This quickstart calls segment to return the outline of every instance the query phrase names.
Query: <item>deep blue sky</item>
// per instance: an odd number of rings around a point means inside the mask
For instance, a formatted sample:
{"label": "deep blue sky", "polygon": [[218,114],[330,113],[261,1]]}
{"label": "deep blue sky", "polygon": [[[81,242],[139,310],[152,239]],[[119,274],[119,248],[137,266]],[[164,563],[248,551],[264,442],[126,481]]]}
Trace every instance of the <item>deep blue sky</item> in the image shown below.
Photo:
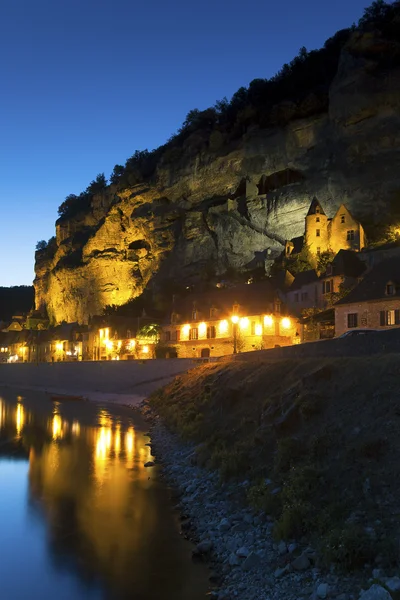
{"label": "deep blue sky", "polygon": [[81,192],[100,171],[108,176],[116,163],[123,163],[136,149],[155,148],[179,128],[190,108],[204,109],[225,96],[229,98],[241,86],[258,77],[270,77],[295,56],[302,45],[310,49],[319,47],[334,33],[358,20],[371,0],[274,0],[204,0],[200,2],[177,0],[170,2],[159,0],[11,0],[0,5],[0,192],[1,214],[0,247],[0,285],[30,284],[33,278],[33,260],[36,241],[52,237],[58,207],[67,194]]}

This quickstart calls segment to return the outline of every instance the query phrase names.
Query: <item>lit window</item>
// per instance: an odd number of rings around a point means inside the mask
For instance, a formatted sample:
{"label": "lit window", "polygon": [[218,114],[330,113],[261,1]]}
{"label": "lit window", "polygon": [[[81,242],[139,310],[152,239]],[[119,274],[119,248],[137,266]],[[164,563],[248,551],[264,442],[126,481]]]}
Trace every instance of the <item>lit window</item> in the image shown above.
{"label": "lit window", "polygon": [[198,328],[191,328],[189,334],[189,339],[192,340],[197,340],[198,338]]}
{"label": "lit window", "polygon": [[240,328],[243,330],[248,328],[249,324],[249,319],[245,317],[240,319]]}
{"label": "lit window", "polygon": [[282,329],[289,329],[291,326],[291,322],[289,318],[285,317],[281,320]]}
{"label": "lit window", "polygon": [[219,325],[219,332],[220,334],[224,334],[227,333],[228,329],[228,321],[226,320],[222,320]]}
{"label": "lit window", "polygon": [[255,321],[251,321],[251,335],[255,335],[256,323]]}
{"label": "lit window", "polygon": [[216,336],[216,330],[215,326],[209,326],[207,329],[207,338],[215,338]]}
{"label": "lit window", "polygon": [[201,322],[203,323],[200,323],[198,329],[200,337],[205,337],[207,330],[207,326],[205,322]]}
{"label": "lit window", "polygon": [[273,317],[269,315],[266,315],[264,318],[264,325],[268,327],[270,327],[272,326],[274,321],[273,322]]}
{"label": "lit window", "polygon": [[385,326],[400,325],[400,309],[396,309],[392,310],[382,311],[380,313],[380,324],[381,326]]}
{"label": "lit window", "polygon": [[255,329],[255,335],[261,336],[263,333],[263,329],[261,324],[259,323],[260,324],[256,324]]}

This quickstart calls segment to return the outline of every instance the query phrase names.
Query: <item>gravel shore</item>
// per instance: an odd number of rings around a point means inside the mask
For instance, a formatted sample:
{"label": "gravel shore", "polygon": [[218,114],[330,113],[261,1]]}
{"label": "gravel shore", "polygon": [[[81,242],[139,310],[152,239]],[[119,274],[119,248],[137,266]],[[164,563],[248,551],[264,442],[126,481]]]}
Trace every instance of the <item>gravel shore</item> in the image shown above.
{"label": "gravel shore", "polygon": [[152,450],[157,462],[161,463],[163,476],[178,491],[182,533],[197,543],[193,558],[208,561],[214,571],[210,579],[210,597],[220,600],[236,598],[243,600],[290,600],[330,598],[338,600],[354,600],[360,598],[364,600],[390,600],[391,596],[387,590],[387,584],[400,585],[399,577],[385,577],[381,570],[366,564],[365,573],[349,576],[338,575],[333,566],[328,570],[322,568],[317,554],[313,548],[293,541],[275,541],[272,536],[273,522],[268,516],[251,511],[243,502],[249,482],[221,484],[218,473],[197,466],[195,448],[180,441],[177,436],[168,431],[157,416],[153,414],[145,402],[140,410],[152,424],[150,433]]}

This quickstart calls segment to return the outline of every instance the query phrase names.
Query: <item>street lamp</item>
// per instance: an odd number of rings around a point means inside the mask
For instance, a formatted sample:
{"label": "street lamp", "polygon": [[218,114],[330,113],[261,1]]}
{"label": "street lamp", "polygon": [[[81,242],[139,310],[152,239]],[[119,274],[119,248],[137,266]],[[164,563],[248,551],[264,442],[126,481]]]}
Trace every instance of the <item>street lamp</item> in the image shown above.
{"label": "street lamp", "polygon": [[236,315],[232,315],[231,319],[233,326],[233,353],[236,354],[237,352],[237,330],[239,319],[240,318]]}

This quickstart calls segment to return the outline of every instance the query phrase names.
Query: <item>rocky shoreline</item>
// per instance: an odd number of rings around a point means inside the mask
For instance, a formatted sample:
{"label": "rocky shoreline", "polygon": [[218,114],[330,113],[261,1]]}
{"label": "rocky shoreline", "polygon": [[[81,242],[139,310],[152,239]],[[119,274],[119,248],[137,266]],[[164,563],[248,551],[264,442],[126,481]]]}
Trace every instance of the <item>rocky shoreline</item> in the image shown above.
{"label": "rocky shoreline", "polygon": [[221,484],[219,473],[197,466],[195,446],[184,443],[166,427],[145,401],[141,406],[141,412],[151,424],[150,430],[152,453],[156,458],[156,462],[162,465],[162,476],[176,489],[179,499],[177,507],[180,511],[182,533],[197,545],[193,553],[195,559],[207,561],[212,568],[209,597],[219,600],[229,600],[236,597],[242,600],[295,600],[306,599],[315,600],[327,598],[339,600],[388,600],[395,598],[400,589],[400,578],[395,576],[388,577],[375,565],[366,565],[363,573],[355,575],[338,574],[333,565],[328,569],[323,568],[315,550],[304,543],[276,541],[272,537],[273,519],[263,514],[254,512],[243,503],[249,481]]}

